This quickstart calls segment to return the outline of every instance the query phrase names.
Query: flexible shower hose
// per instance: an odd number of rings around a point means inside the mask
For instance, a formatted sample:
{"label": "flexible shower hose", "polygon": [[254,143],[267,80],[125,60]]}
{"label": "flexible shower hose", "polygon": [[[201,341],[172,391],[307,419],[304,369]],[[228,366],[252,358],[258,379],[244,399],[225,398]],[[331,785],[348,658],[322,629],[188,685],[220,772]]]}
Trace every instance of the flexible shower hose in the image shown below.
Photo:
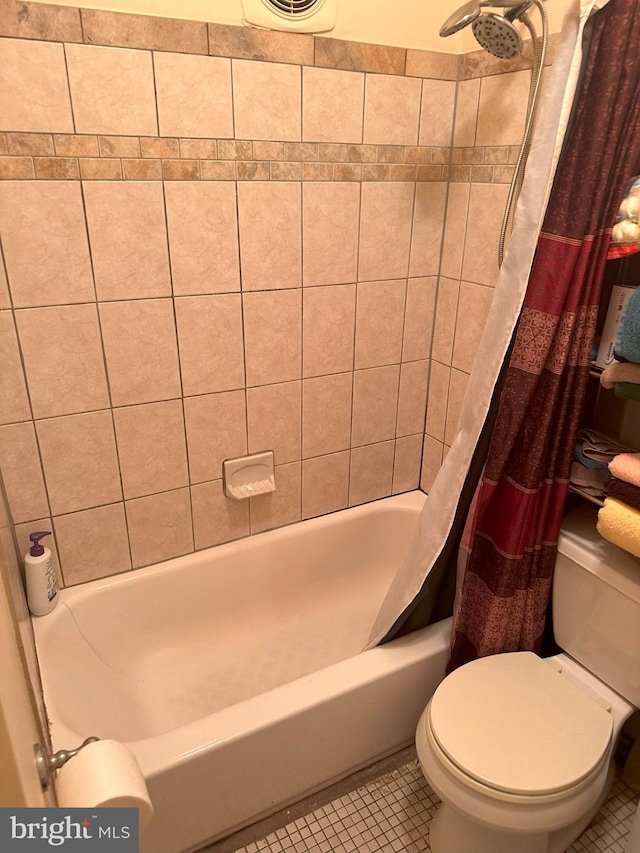
{"label": "flexible shower hose", "polygon": [[501,230],[498,249],[498,263],[501,268],[504,258],[504,253],[506,238],[510,220],[514,205],[517,201],[524,177],[524,173],[529,150],[531,133],[534,120],[544,64],[546,55],[548,36],[548,23],[546,11],[541,0],[532,0],[540,12],[542,24],[542,37],[540,45],[534,25],[527,14],[520,15],[520,19],[525,24],[531,33],[534,55],[525,128],[508,195]]}

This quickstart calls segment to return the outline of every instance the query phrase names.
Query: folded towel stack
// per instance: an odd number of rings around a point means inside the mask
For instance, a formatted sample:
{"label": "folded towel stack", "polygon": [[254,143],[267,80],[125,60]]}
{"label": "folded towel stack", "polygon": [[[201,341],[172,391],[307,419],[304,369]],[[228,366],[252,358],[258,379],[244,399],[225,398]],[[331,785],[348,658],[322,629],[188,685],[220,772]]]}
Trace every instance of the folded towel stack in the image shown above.
{"label": "folded towel stack", "polygon": [[581,429],[578,433],[570,477],[570,482],[581,489],[585,493],[593,497],[601,499],[607,492],[607,486],[611,476],[608,465],[617,455],[623,453],[627,448],[615,442],[610,438],[592,429]]}
{"label": "folded towel stack", "polygon": [[602,385],[606,388],[614,388],[617,396],[634,401],[640,401],[640,287],[638,287],[629,298],[623,310],[617,330],[615,346],[615,358],[618,360],[606,368],[603,372],[600,379]]}
{"label": "folded towel stack", "polygon": [[640,453],[620,453],[607,465],[612,478],[608,490],[608,496],[598,514],[597,530],[604,538],[640,558]]}

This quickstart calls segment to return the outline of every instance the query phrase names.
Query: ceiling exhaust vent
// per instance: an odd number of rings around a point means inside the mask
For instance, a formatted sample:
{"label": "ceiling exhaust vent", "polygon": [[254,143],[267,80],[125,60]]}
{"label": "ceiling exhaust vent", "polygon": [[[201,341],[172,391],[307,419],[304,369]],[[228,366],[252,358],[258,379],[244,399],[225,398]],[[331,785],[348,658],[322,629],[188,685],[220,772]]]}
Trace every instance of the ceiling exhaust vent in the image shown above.
{"label": "ceiling exhaust vent", "polygon": [[242,4],[245,23],[260,27],[276,30],[306,33],[324,32],[333,29],[336,19],[337,0],[242,0]]}

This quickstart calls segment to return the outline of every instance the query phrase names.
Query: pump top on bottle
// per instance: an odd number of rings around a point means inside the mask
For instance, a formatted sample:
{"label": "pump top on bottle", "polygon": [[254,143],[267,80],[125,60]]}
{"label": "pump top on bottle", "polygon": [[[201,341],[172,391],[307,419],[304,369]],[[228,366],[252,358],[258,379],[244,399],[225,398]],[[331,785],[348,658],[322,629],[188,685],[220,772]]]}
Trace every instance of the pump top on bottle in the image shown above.
{"label": "pump top on bottle", "polygon": [[51,531],[37,531],[30,534],[32,545],[24,559],[27,602],[31,613],[36,616],[42,616],[52,611],[58,603],[58,587],[56,573],[50,549],[41,544],[40,540],[46,536],[51,535]]}

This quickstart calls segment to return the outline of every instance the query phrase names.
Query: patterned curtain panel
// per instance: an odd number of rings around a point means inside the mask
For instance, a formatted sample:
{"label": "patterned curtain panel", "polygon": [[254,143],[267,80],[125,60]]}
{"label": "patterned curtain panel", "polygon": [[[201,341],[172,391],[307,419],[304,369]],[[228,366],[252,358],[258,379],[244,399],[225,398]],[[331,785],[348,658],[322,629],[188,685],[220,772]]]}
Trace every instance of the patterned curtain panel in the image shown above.
{"label": "patterned curtain panel", "polygon": [[582,81],[575,102],[574,116],[553,186],[520,319],[485,468],[467,521],[458,559],[458,583],[449,671],[474,658],[505,651],[539,650],[550,592],[552,574],[577,431],[586,391],[594,332],[611,229],[629,177],[640,172],[640,0],[613,0],[589,23],[590,43],[585,52]]}

